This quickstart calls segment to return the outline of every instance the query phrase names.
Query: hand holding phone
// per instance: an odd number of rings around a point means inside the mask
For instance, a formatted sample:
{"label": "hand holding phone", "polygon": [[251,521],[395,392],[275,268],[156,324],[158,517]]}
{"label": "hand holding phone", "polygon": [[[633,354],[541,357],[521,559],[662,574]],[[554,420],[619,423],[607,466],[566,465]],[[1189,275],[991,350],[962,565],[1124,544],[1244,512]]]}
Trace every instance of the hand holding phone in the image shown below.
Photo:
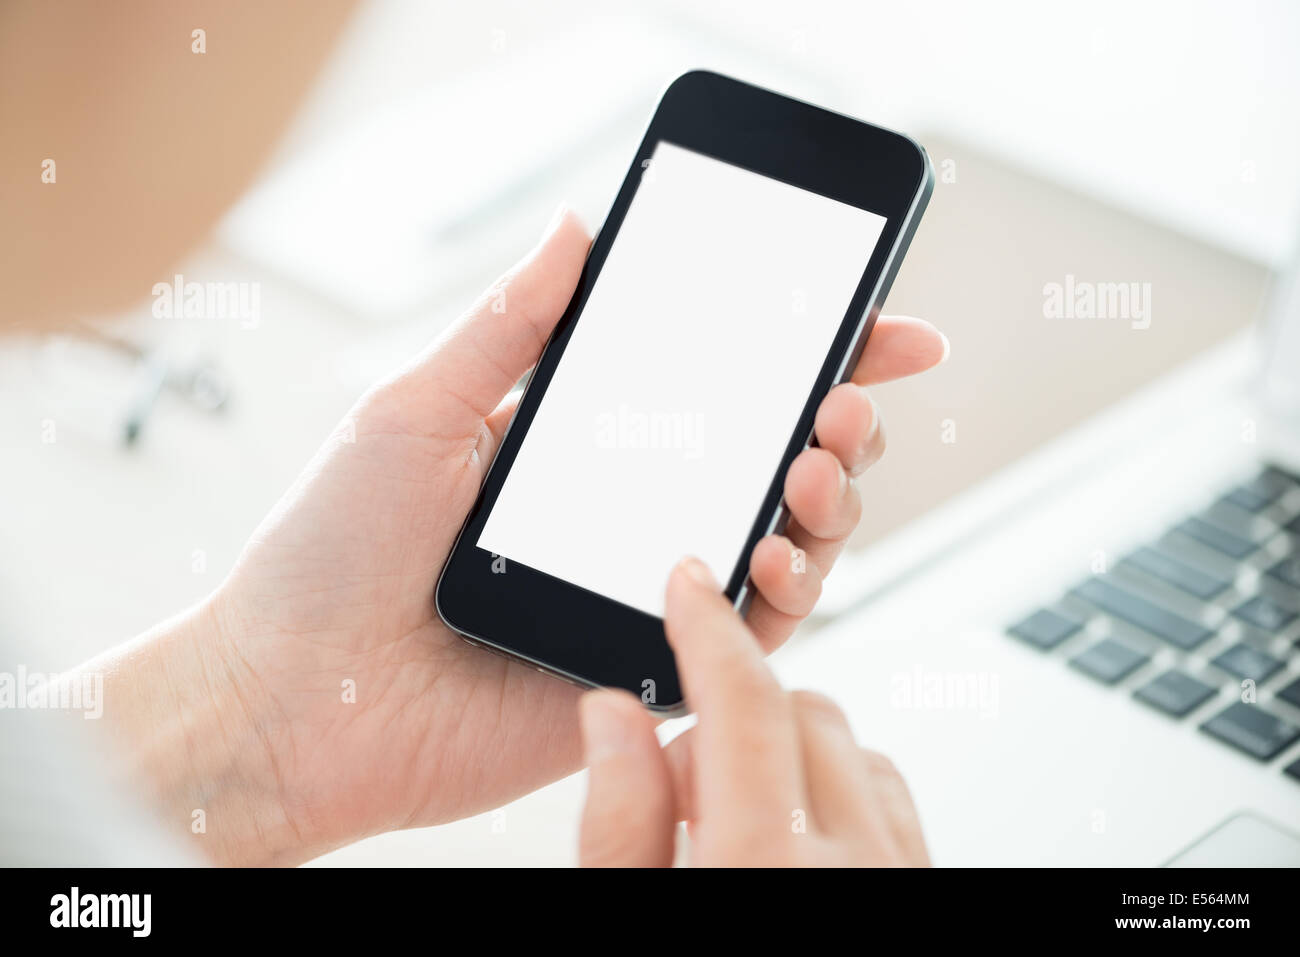
{"label": "hand holding phone", "polygon": [[[136,783],[151,791],[182,840],[190,840],[191,811],[201,805],[212,811],[201,850],[216,861],[233,864],[294,864],[383,830],[439,824],[491,809],[579,769],[578,691],[521,662],[485,653],[461,640],[435,613],[430,593],[518,404],[510,388],[533,364],[575,294],[591,239],[575,215],[557,216],[544,238],[428,349],[358,400],[249,539],[231,573],[209,597],[184,614],[86,665],[112,679],[114,746],[130,748]],[[857,514],[857,494],[844,479],[879,454],[880,438],[864,386],[927,370],[946,352],[941,334],[922,320],[881,317],[850,384],[832,390],[815,415],[819,447],[798,455],[784,483],[791,527],[758,543],[750,567],[755,593],[747,622],[759,647],[768,652],[788,637],[813,600]],[[787,552],[795,545],[807,552],[807,572],[793,574]],[[756,374],[747,382],[738,406],[768,383]]]}

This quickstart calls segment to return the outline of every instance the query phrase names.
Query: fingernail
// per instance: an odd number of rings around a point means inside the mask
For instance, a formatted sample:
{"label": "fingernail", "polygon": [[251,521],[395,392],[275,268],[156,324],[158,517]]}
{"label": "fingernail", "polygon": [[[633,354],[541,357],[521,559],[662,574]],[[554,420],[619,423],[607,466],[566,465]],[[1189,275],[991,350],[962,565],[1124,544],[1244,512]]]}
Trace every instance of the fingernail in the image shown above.
{"label": "fingernail", "polygon": [[618,705],[610,699],[608,692],[597,691],[586,694],[581,702],[580,710],[584,744],[584,752],[587,765],[592,766],[602,762],[614,755],[631,750],[632,736],[628,721]]}
{"label": "fingernail", "polygon": [[943,342],[943,354],[939,362],[939,365],[948,360],[951,350],[950,343],[946,335],[941,332],[938,332]]}
{"label": "fingernail", "polygon": [[719,585],[708,567],[699,559],[692,557],[688,557],[679,564],[680,571],[698,585],[713,590],[719,590]]}
{"label": "fingernail", "polygon": [[868,394],[867,399],[872,411],[872,423],[868,434],[866,437],[865,446],[869,447],[871,443],[875,440],[882,427],[882,417],[880,407],[875,403],[873,398]]}
{"label": "fingernail", "polygon": [[550,220],[541,235],[541,240],[543,241],[550,237],[556,230],[563,220],[568,209],[567,203],[561,202],[554,211]]}

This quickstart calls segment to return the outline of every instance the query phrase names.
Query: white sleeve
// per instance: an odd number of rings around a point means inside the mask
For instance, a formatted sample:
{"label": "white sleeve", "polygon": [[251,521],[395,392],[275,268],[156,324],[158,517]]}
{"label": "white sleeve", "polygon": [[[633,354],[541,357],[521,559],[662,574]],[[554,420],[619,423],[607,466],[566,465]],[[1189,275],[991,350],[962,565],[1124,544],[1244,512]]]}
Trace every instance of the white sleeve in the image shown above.
{"label": "white sleeve", "polygon": [[182,866],[200,864],[198,857],[169,840],[149,819],[144,809],[121,794],[109,771],[110,756],[93,752],[76,725],[83,718],[62,712],[6,705],[0,709],[0,866]]}

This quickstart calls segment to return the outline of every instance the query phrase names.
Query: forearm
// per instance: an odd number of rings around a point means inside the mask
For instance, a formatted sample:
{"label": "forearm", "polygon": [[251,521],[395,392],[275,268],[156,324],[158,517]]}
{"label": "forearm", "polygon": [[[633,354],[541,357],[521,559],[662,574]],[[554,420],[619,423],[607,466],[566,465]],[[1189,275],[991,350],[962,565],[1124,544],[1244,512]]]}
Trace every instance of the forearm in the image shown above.
{"label": "forearm", "polygon": [[84,664],[63,680],[78,680],[88,675],[102,676],[103,719],[86,723],[112,753],[128,787],[152,804],[160,829],[178,844],[217,864],[296,864],[313,855],[285,812],[268,729],[268,718],[243,688],[214,602],[208,601],[162,624],[151,631]]}

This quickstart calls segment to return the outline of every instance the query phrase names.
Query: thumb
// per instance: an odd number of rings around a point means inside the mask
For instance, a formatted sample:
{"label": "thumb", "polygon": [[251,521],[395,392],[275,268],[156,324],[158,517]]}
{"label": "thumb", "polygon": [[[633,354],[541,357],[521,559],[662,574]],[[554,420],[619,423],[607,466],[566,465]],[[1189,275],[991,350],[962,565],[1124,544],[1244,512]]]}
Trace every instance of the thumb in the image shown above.
{"label": "thumb", "polygon": [[590,770],[587,801],[582,820],[579,855],[582,866],[611,867],[666,867],[672,864],[675,839],[674,795],[669,770],[654,731],[655,721],[634,697],[624,692],[604,690],[587,693],[579,703],[585,751]]}
{"label": "thumb", "polygon": [[577,215],[561,205],[538,243],[523,259],[497,281],[399,378],[404,396],[412,408],[424,409],[446,434],[474,434],[518,380],[536,362],[550,334],[574,293],[591,239]]}

